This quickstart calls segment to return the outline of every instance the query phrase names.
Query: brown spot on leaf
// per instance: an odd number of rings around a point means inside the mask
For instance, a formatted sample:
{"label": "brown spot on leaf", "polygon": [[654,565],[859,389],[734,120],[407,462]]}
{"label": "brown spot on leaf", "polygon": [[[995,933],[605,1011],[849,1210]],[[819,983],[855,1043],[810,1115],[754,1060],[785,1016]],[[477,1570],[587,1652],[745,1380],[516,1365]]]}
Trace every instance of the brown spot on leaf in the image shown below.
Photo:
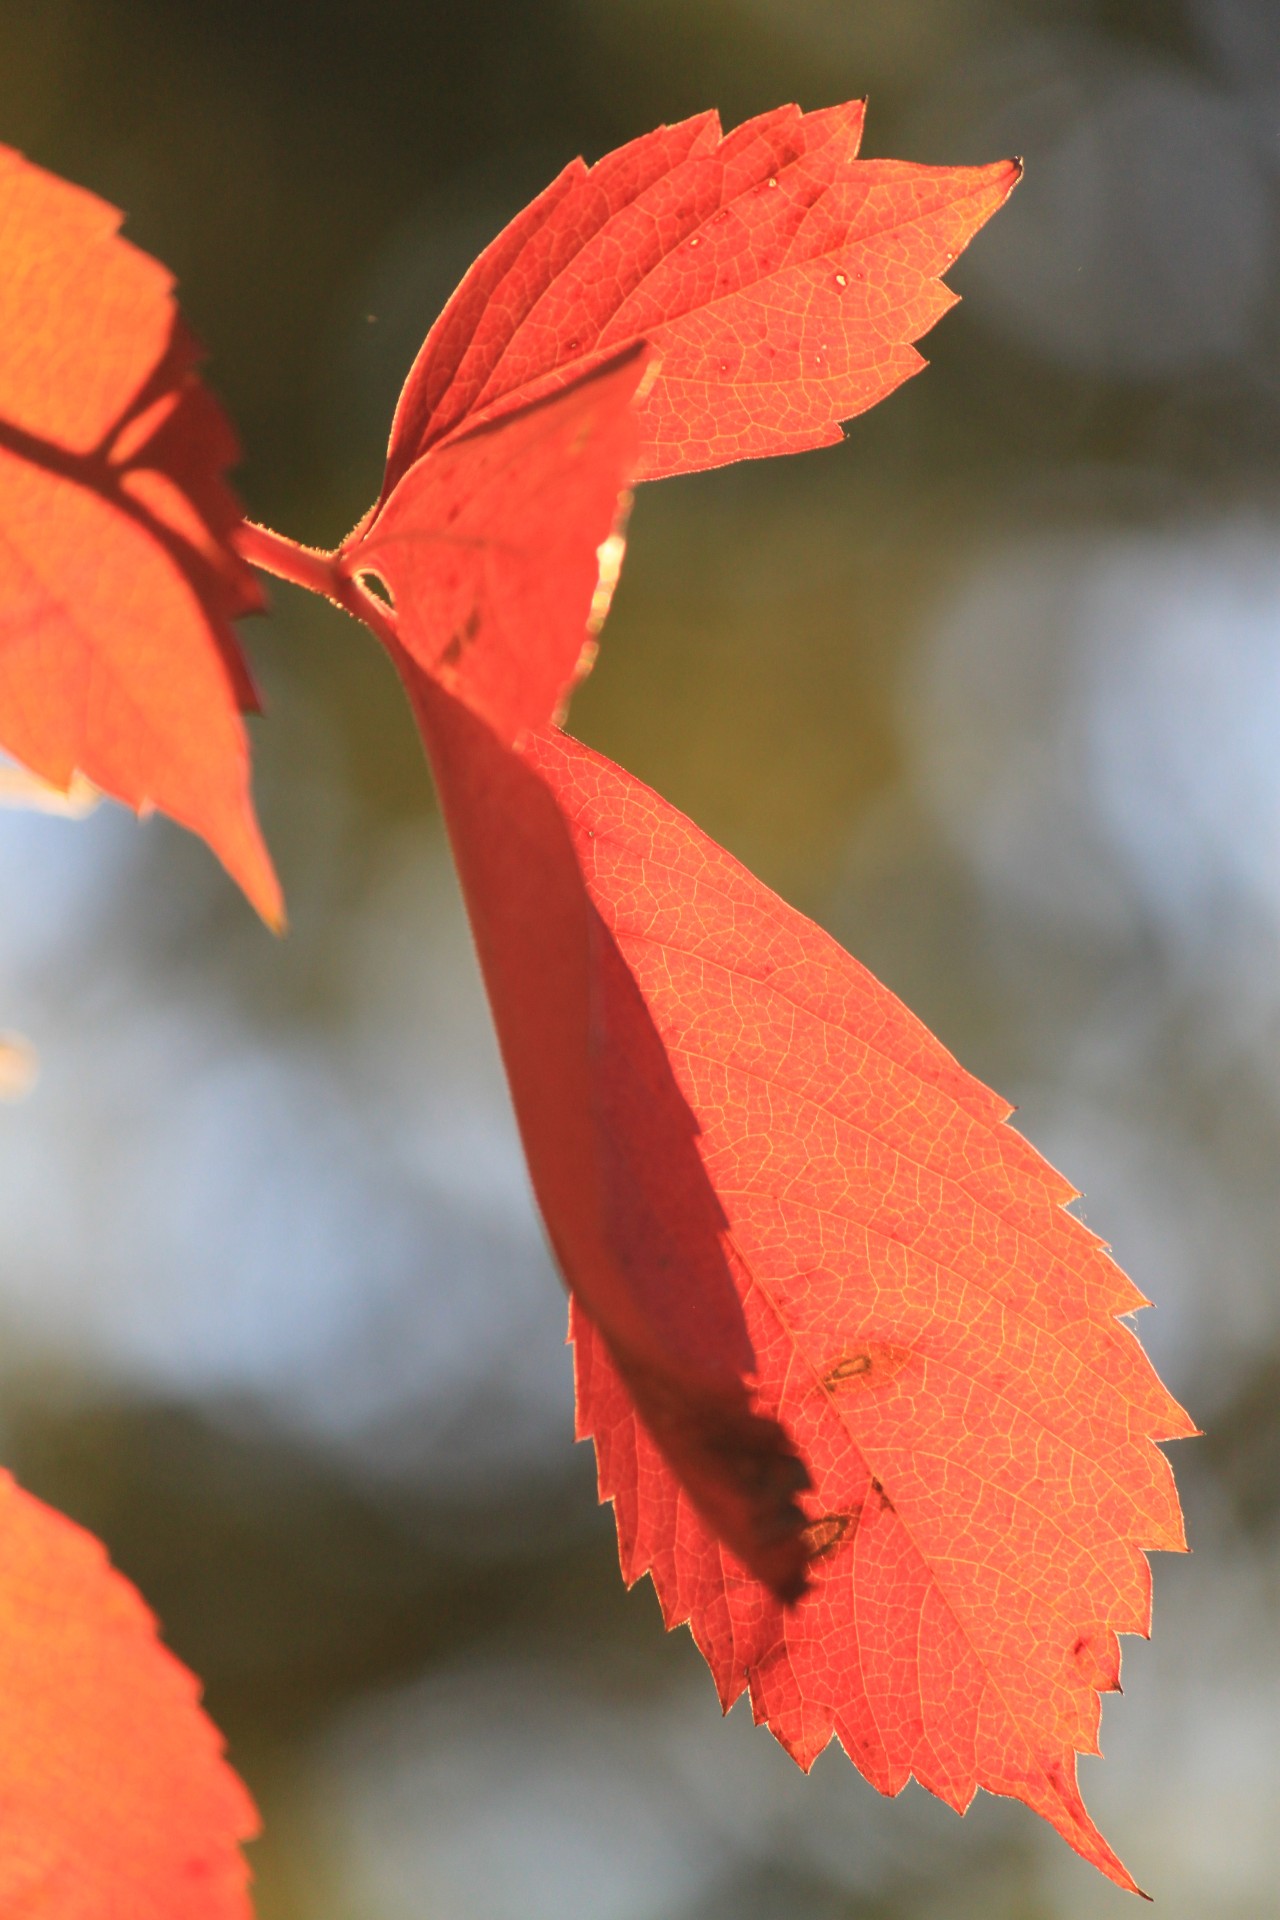
{"label": "brown spot on leaf", "polygon": [[886,1383],[903,1368],[911,1357],[911,1349],[883,1343],[869,1343],[844,1355],[832,1364],[823,1376],[822,1385],[831,1394],[847,1393],[852,1390],[868,1390]]}
{"label": "brown spot on leaf", "polygon": [[862,1509],[856,1508],[849,1511],[827,1513],[809,1523],[803,1530],[801,1538],[810,1561],[825,1559],[835,1552],[856,1527]]}
{"label": "brown spot on leaf", "polygon": [[823,1384],[830,1391],[835,1391],[850,1381],[869,1372],[872,1364],[870,1354],[866,1352],[858,1352],[847,1356],[840,1360],[824,1375]]}
{"label": "brown spot on leaf", "polygon": [[455,667],[460,660],[464,649],[474,641],[479,630],[481,622],[479,608],[474,606],[461,627],[455,631],[440,654],[440,664],[449,667]]}

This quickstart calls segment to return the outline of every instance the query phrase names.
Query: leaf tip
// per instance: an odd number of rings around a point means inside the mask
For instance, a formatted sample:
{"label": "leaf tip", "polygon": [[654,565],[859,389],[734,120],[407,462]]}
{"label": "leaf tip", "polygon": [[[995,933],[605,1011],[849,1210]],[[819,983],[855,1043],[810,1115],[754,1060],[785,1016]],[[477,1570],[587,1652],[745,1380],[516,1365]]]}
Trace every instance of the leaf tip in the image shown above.
{"label": "leaf tip", "polygon": [[289,932],[288,913],[282,890],[272,868],[270,875],[270,890],[259,896],[252,894],[248,896],[266,927],[276,938],[283,939]]}
{"label": "leaf tip", "polygon": [[288,917],[282,888],[269,853],[254,820],[251,815],[241,846],[235,849],[224,848],[214,843],[214,847],[230,875],[269,930],[280,938],[288,932]]}
{"label": "leaf tip", "polygon": [[998,201],[992,211],[998,211],[1007,201],[1023,177],[1025,170],[1025,162],[1022,155],[1013,155],[1003,161],[994,163],[991,170],[1003,190]]}

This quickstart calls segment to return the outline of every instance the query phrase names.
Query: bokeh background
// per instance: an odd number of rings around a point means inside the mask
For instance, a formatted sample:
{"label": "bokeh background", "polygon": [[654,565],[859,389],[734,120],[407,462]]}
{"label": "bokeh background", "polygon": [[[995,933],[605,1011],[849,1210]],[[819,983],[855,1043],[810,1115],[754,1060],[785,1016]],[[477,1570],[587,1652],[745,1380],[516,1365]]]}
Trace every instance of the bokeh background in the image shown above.
{"label": "bokeh background", "polygon": [[[1126,1695],[1105,1705],[1106,1762],[1082,1765],[1092,1810],[1171,1920],[1272,1916],[1280,1877],[1280,1177],[1280,9],[1267,0],[311,0],[0,0],[0,137],[129,209],[129,234],[171,264],[247,450],[238,481],[251,513],[314,543],[340,538],[375,492],[393,398],[424,331],[474,253],[561,164],[713,103],[729,123],[773,104],[871,95],[868,152],[943,163],[1026,155],[1024,185],[951,276],[966,300],[927,344],[932,369],[851,428],[844,447],[642,491],[621,589],[575,729],[651,781],[874,967],[973,1069],[1019,1103],[1023,1129],[1084,1188],[1087,1216],[1158,1305],[1140,1331],[1208,1437],[1177,1450],[1195,1555],[1156,1564],[1156,1641],[1126,1643]],[[688,1635],[664,1636],[648,1584],[625,1595],[587,1449],[573,1447],[563,1302],[536,1223],[426,773],[392,676],[358,628],[284,587],[244,636],[270,705],[254,736],[260,809],[291,900],[292,935],[272,942],[196,842],[107,806],[82,823],[0,811],[0,1020],[39,1049],[36,1090],[0,1111],[0,1444],[22,1480],[102,1534],[195,1669],[267,1821],[254,1855],[262,1920],[1005,1920],[1086,1920],[1131,1909],[1023,1809],[982,1798],[963,1823],[915,1787],[885,1803],[832,1751],[806,1782],[739,1707],[724,1725]]]}

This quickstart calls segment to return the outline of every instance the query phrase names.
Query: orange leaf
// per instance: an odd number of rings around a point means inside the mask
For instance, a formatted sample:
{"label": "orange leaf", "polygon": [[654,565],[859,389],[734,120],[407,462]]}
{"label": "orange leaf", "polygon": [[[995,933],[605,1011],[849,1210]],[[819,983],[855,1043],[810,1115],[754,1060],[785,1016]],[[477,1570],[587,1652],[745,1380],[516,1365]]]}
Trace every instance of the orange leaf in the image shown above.
{"label": "orange leaf", "polygon": [[98,1541],[0,1475],[0,1913],[16,1920],[249,1920],[248,1872],[238,1844],[257,1833],[257,1816],[243,1785],[222,1758],[221,1737],[199,1707],[199,1685],[156,1638],[155,1624],[134,1587],[110,1567]]}
{"label": "orange leaf", "polygon": [[383,499],[422,453],[455,431],[559,387],[602,356],[643,338],[658,353],[659,371],[641,410],[638,480],[837,442],[840,423],[877,402],[925,364],[912,345],[956,300],[937,278],[1009,195],[1021,172],[1016,160],[968,169],[857,160],[865,107],[858,102],[807,114],[785,105],[723,135],[714,112],[645,135],[588,167],[576,160],[482,253],[430,332],[402,393],[393,428]]}
{"label": "orange leaf", "polygon": [[697,1150],[726,1215],[726,1238],[757,1363],[755,1404],[796,1439],[813,1479],[806,1501],[811,1590],[788,1614],[724,1552],[654,1448],[589,1318],[574,1308],[580,1435],[595,1435],[602,1497],[614,1500],[626,1580],[652,1572],[668,1625],[689,1620],[726,1708],[749,1686],[754,1712],[806,1768],[834,1735],[875,1786],[896,1793],[911,1775],[962,1811],[978,1786],[1026,1800],[1119,1885],[1135,1885],[1085,1814],[1075,1780],[1075,1753],[1097,1751],[1098,1693],[1119,1685],[1118,1632],[1148,1633],[1151,1583],[1142,1549],[1185,1546],[1171,1472],[1154,1442],[1195,1431],[1118,1317],[1148,1303],[1066,1206],[1077,1194],[1006,1122],[1011,1108],[964,1071],[918,1020],[821,930],[788,907],[660,797],[567,736],[543,731],[524,751],[565,812],[590,899],[633,979],[698,1129]]}
{"label": "orange leaf", "polygon": [[280,890],[253,816],[242,706],[254,704],[253,690],[229,622],[260,603],[253,577],[229,544],[241,514],[221,477],[237,452],[227,421],[194,375],[197,352],[178,315],[167,270],[118,236],[119,215],[100,200],[0,147],[0,335],[6,343],[0,371],[0,745],[44,779],[65,790],[77,772],[138,811],[159,808],[204,837],[269,923],[282,921]]}

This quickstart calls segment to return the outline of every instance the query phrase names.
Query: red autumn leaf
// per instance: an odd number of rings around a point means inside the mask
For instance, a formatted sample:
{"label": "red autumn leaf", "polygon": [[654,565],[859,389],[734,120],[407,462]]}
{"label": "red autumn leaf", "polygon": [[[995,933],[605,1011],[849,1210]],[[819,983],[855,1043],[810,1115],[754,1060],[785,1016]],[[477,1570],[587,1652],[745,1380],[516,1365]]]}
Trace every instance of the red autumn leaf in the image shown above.
{"label": "red autumn leaf", "polygon": [[234,435],[194,373],[197,352],[176,311],[169,272],[118,236],[119,215],[105,203],[0,147],[0,337],[0,581],[0,745],[41,777],[65,789],[77,772],[138,811],[157,807],[205,838],[268,922],[280,924],[280,890],[253,816],[242,706],[253,705],[253,690],[229,622],[260,602],[252,574],[229,545],[241,513],[221,477],[236,455]]}
{"label": "red autumn leaf", "polygon": [[640,410],[638,480],[706,468],[750,456],[791,452],[840,440],[839,424],[877,402],[925,363],[913,345],[956,300],[938,277],[1009,194],[1021,171],[1016,160],[969,169],[856,159],[865,108],[857,102],[808,114],[786,105],[722,135],[714,112],[656,130],[588,167],[576,160],[479,257],[430,332],[402,393],[394,422],[383,494],[385,499],[416,458],[460,427],[553,390],[599,359],[643,338],[658,355],[658,375]]}
{"label": "red autumn leaf", "polygon": [[658,795],[568,737],[544,730],[524,750],[564,810],[592,900],[638,988],[698,1128],[698,1152],[724,1208],[757,1369],[757,1403],[797,1440],[814,1482],[806,1501],[811,1588],[787,1614],[721,1548],[651,1443],[589,1319],[574,1310],[580,1434],[595,1436],[602,1497],[614,1500],[626,1579],[652,1572],[668,1625],[689,1620],[726,1708],[749,1686],[755,1713],[806,1768],[835,1734],[873,1784],[893,1793],[912,1775],[961,1810],[978,1786],[1024,1799],[1121,1886],[1134,1884],[1087,1817],[1075,1783],[1075,1753],[1096,1751],[1100,1693],[1119,1684],[1118,1633],[1149,1631],[1150,1580],[1142,1549],[1185,1545],[1171,1473],[1155,1443],[1194,1431],[1118,1317],[1146,1304],[1096,1237],[1063,1208],[1076,1193],[1006,1122],[1011,1108],[964,1071],[919,1021],[824,933],[778,899]]}
{"label": "red autumn leaf", "polygon": [[[1022,1798],[1122,1887],[1135,1884],[1087,1816],[1076,1784],[1076,1753],[1096,1751],[1100,1693],[1119,1684],[1118,1633],[1149,1631],[1151,1586],[1143,1549],[1184,1546],[1172,1476],[1155,1443],[1194,1431],[1118,1318],[1146,1302],[1066,1206],[1076,1193],[1006,1122],[1010,1108],[968,1075],[887,989],[638,781],[553,729],[529,730],[513,748],[410,665],[404,664],[445,809],[539,1200],[573,1297],[580,1435],[596,1439],[601,1495],[615,1502],[624,1577],[652,1573],[668,1626],[689,1620],[726,1708],[749,1686],[755,1713],[806,1768],[835,1734],[873,1785],[896,1793],[911,1775],[962,1811],[977,1787]],[[672,1400],[685,1365],[730,1360],[752,1381],[751,1412],[797,1445],[812,1486],[785,1472],[786,1451],[735,1441],[705,1390]],[[666,1348],[660,1392],[624,1318],[628,1282],[639,1287]],[[789,1611],[791,1554],[800,1545],[810,1588]],[[800,1493],[805,1527],[797,1543],[787,1520]],[[755,1541],[745,1556],[725,1515]],[[733,1512],[743,1489],[766,1497]]]}
{"label": "red autumn leaf", "polygon": [[248,1871],[238,1844],[257,1832],[256,1812],[241,1782],[223,1759],[221,1737],[200,1708],[198,1683],[156,1639],[155,1623],[135,1589],[110,1566],[97,1540],[0,1474],[0,1912],[13,1920],[249,1920]]}

